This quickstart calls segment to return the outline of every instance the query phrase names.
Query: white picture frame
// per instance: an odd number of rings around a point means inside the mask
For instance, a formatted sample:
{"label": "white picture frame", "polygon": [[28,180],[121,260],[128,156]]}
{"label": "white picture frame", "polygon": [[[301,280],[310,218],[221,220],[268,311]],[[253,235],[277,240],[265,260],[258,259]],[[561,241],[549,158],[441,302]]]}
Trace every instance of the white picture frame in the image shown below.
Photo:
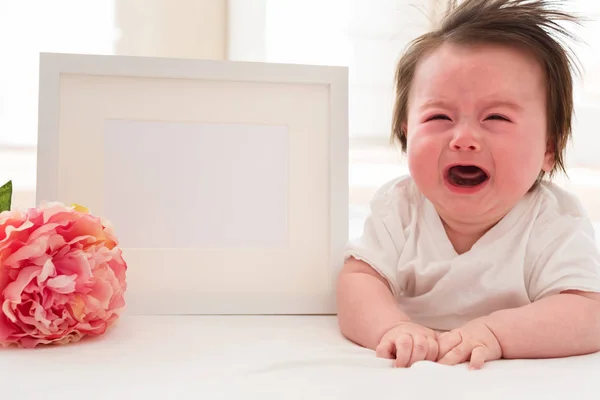
{"label": "white picture frame", "polygon": [[[190,60],[126,56],[41,53],[40,57],[38,153],[36,202],[49,201],[80,204],[113,222],[117,235],[128,232],[128,243],[143,242],[139,219],[123,215],[113,203],[119,198],[123,204],[149,188],[137,178],[127,190],[122,177],[146,166],[156,175],[181,159],[190,160],[185,168],[186,182],[162,178],[162,194],[168,186],[173,203],[148,206],[149,200],[136,203],[141,207],[147,207],[144,228],[163,238],[149,246],[121,247],[128,266],[127,314],[335,314],[335,280],[343,262],[343,251],[348,237],[348,71],[346,67],[300,65],[210,60]],[[276,162],[278,151],[265,151],[254,159],[266,158],[287,168],[274,179],[285,179],[286,241],[249,244],[222,238],[219,248],[213,235],[194,236],[198,247],[160,246],[175,235],[160,231],[166,226],[185,226],[189,235],[194,235],[209,223],[193,225],[187,215],[210,215],[209,211],[191,206],[190,193],[206,193],[194,174],[197,169],[205,171],[210,160],[210,146],[199,145],[179,130],[202,131],[202,126],[238,126],[227,131],[240,139],[239,124],[258,127],[263,143],[269,143],[269,126],[287,131],[287,156]],[[139,154],[141,145],[167,149],[160,168]],[[195,146],[205,163],[201,165],[193,158],[173,155]],[[222,200],[247,206],[242,197],[233,196],[228,196]],[[154,139],[141,140],[130,135],[141,135],[154,130]],[[255,175],[257,181],[266,200],[266,180]],[[265,238],[280,228],[264,228],[257,225]],[[123,152],[131,155],[132,164],[124,165]],[[182,225],[168,224],[167,214],[178,220]],[[185,141],[165,139],[167,131]],[[201,245],[203,237],[211,237],[216,243]],[[126,124],[148,124],[143,128],[128,128]],[[258,140],[251,140],[246,146],[258,146]],[[263,166],[263,172],[278,169]],[[221,181],[215,178],[211,191]],[[232,156],[229,166],[239,162]],[[208,135],[203,143],[213,143]],[[270,194],[268,200],[279,206]],[[130,204],[128,210],[138,210]],[[245,185],[244,193],[251,193]]]}

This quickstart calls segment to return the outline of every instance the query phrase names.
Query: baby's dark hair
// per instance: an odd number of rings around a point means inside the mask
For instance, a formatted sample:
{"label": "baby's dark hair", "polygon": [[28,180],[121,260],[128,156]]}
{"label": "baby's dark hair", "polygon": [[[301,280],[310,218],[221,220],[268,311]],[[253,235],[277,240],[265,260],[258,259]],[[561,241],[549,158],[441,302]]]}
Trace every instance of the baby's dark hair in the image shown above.
{"label": "baby's dark hair", "polygon": [[[545,74],[547,101],[548,148],[554,152],[554,166],[549,175],[552,176],[558,169],[566,173],[564,159],[568,141],[571,137],[571,124],[573,112],[573,73],[578,71],[577,59],[569,47],[564,43],[564,39],[577,40],[559,23],[564,22],[580,23],[578,18],[556,7],[557,2],[549,0],[464,0],[457,5],[455,1],[450,1],[450,6],[436,29],[421,36],[411,42],[397,64],[395,79],[395,99],[392,128],[392,140],[399,142],[403,153],[407,148],[407,138],[403,126],[407,121],[409,94],[416,67],[424,55],[445,43],[470,45],[485,44],[499,44],[517,47],[533,55],[540,63]],[[545,172],[541,171],[539,179],[543,178]]]}

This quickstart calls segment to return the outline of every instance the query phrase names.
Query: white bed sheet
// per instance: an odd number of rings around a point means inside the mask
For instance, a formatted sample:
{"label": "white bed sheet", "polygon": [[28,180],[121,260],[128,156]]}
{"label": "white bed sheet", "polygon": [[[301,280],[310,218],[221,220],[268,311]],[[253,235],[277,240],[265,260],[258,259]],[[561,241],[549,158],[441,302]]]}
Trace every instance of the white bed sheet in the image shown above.
{"label": "white bed sheet", "polygon": [[2,384],[2,397],[8,399],[144,399],[148,398],[187,399],[419,399],[441,398],[446,399],[545,399],[549,398],[600,399],[600,354],[561,359],[539,360],[496,361],[488,364],[481,371],[469,371],[465,365],[448,367],[428,362],[419,363],[408,369],[393,369],[391,360],[377,359],[373,352],[350,343],[339,334],[334,316],[127,316],[102,338],[74,345],[27,350],[11,349],[0,351],[0,373]]}

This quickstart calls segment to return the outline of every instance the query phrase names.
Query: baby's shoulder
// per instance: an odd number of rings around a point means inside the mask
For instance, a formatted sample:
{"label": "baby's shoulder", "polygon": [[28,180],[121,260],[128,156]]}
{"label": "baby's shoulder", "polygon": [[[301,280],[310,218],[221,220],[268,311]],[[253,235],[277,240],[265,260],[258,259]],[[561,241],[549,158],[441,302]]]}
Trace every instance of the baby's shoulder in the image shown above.
{"label": "baby's shoulder", "polygon": [[593,234],[593,228],[586,209],[581,201],[576,195],[552,182],[542,182],[536,189],[536,209],[533,232],[533,237],[544,238],[547,240],[555,240],[562,236],[570,236],[579,231],[584,231],[588,234]]}
{"label": "baby's shoulder", "polygon": [[414,218],[420,208],[423,201],[423,197],[410,175],[403,175],[387,182],[376,190],[370,202],[370,209],[372,213],[377,214],[380,218],[398,220],[403,223],[407,223]]}
{"label": "baby's shoulder", "polygon": [[539,215],[547,219],[573,220],[574,221],[588,218],[588,213],[580,199],[576,195],[569,191],[552,182],[547,182],[543,181],[537,188],[538,193],[537,200],[539,204]]}

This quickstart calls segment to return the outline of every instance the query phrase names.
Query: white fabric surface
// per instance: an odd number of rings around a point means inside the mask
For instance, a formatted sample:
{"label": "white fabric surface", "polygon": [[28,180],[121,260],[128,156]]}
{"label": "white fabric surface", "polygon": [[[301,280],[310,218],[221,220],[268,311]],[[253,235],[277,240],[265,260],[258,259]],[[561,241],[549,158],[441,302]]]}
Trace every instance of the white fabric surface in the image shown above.
{"label": "white fabric surface", "polygon": [[472,320],[502,309],[519,307],[565,290],[600,292],[600,253],[596,243],[594,229],[581,204],[576,197],[552,183],[544,182],[526,196],[497,224],[487,232],[468,252],[459,255],[447,237],[443,224],[432,203],[421,194],[410,176],[404,176],[389,182],[378,191],[371,202],[371,212],[366,220],[363,234],[348,244],[345,257],[353,256],[368,263],[387,280],[402,310],[415,322],[436,330],[449,330],[457,328]]}
{"label": "white fabric surface", "polygon": [[366,399],[370,400],[393,399],[552,399],[557,398],[600,399],[600,354],[560,359],[501,361],[489,363],[481,371],[469,371],[465,365],[449,367],[427,362],[419,363],[408,369],[393,369],[391,360],[377,359],[372,351],[361,348],[347,341],[339,334],[335,316],[130,316],[123,318],[115,328],[99,339],[69,346],[28,350],[12,349],[0,351],[0,369],[2,373],[2,399],[108,399],[110,395],[117,399],[144,399],[148,398],[181,399]]}

